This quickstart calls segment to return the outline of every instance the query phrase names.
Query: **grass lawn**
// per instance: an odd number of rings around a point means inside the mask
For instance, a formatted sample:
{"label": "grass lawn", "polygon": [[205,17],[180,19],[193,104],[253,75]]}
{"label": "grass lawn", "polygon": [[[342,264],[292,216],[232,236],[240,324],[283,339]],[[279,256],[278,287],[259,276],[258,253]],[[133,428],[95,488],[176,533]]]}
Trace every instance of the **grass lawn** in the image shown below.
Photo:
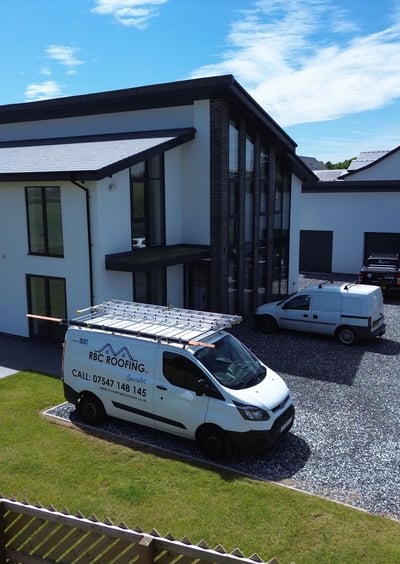
{"label": "grass lawn", "polygon": [[137,526],[147,532],[154,528],[163,536],[170,533],[177,539],[188,537],[195,545],[203,538],[211,548],[221,543],[228,552],[238,546],[247,557],[256,552],[265,560],[276,557],[281,564],[367,563],[392,564],[400,561],[400,523],[372,515],[273,484],[255,480],[235,474],[143,449],[129,447],[98,438],[66,425],[57,424],[42,416],[42,411],[64,401],[61,383],[57,379],[29,372],[22,372],[0,380],[0,492],[3,496],[54,507],[59,510],[66,508],[72,513],[80,512],[87,517],[95,514],[100,521],[108,517],[117,525],[123,521],[131,528]]}

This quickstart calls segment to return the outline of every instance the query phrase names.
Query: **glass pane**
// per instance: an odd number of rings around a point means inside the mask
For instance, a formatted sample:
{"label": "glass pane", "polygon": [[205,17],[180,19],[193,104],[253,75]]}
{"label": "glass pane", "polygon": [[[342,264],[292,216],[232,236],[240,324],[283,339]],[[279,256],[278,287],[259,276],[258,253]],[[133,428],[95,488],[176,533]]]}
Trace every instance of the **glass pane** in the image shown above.
{"label": "glass pane", "polygon": [[45,187],[46,201],[46,213],[48,237],[48,254],[63,256],[63,241],[62,218],[61,208],[60,189],[57,187]]}
{"label": "glass pane", "polygon": [[161,156],[159,155],[154,156],[149,162],[149,177],[151,178],[160,179],[161,177]]}
{"label": "glass pane", "polygon": [[229,129],[229,173],[234,175],[238,173],[239,163],[238,157],[239,135],[238,129],[230,122]]}
{"label": "glass pane", "polygon": [[42,202],[42,191],[40,187],[30,187],[26,189],[28,213],[29,237],[29,249],[31,253],[39,253],[43,254],[46,252],[45,237],[45,231]]}
{"label": "glass pane", "polygon": [[154,179],[150,179],[149,184],[149,205],[150,211],[148,220],[149,220],[150,241],[152,246],[159,245],[163,243],[164,224],[163,219],[163,209],[162,186],[160,180]]}
{"label": "glass pane", "polygon": [[65,319],[66,315],[65,290],[65,283],[64,279],[50,278],[49,281],[49,289],[50,309],[49,313],[51,317],[55,317]]}
{"label": "glass pane", "polygon": [[131,167],[131,176],[135,178],[140,178],[145,176],[145,162],[143,161],[141,162],[136,164]]}
{"label": "glass pane", "polygon": [[132,186],[133,210],[133,216],[135,220],[145,217],[145,192],[144,183],[135,182]]}

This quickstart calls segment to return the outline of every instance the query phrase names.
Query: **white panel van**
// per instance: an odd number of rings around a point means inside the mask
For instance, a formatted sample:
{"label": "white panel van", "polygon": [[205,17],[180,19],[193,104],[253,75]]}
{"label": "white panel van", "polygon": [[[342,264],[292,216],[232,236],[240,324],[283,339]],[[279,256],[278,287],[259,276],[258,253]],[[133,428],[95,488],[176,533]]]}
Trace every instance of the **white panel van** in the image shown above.
{"label": "white panel van", "polygon": [[207,457],[218,461],[244,449],[261,450],[270,447],[288,433],[294,422],[294,409],[290,393],[282,378],[265,365],[237,339],[224,329],[240,321],[241,317],[112,300],[89,309],[79,317],[70,321],[65,337],[63,357],[63,382],[65,399],[76,406],[77,411],[86,422],[93,424],[102,422],[106,416],[111,416],[195,440]]}
{"label": "white panel van", "polygon": [[311,287],[306,288],[281,301],[268,303],[258,307],[255,312],[255,323],[262,330],[267,333],[274,331],[279,328],[316,333],[334,336],[343,344],[350,345],[354,343],[359,339],[366,339],[384,335],[385,331],[382,288],[376,286],[353,283],[334,285],[331,281]]}

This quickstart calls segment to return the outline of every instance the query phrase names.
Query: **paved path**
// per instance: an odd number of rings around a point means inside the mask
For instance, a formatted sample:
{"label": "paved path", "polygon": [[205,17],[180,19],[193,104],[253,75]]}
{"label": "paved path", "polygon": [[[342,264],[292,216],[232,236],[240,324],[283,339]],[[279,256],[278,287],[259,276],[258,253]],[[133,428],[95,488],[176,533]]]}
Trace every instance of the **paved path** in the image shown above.
{"label": "paved path", "polygon": [[32,371],[60,377],[61,375],[61,366],[62,350],[61,346],[41,343],[22,338],[14,337],[6,335],[0,335],[0,378],[4,377],[19,371]]}

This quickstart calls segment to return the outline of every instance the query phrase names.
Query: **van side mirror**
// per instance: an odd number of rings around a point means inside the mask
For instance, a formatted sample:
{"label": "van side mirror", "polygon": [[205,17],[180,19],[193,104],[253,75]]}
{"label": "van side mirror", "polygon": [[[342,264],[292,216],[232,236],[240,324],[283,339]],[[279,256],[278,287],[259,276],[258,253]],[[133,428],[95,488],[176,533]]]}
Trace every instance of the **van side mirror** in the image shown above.
{"label": "van side mirror", "polygon": [[197,382],[195,392],[196,396],[206,396],[210,397],[224,401],[224,397],[214,385],[205,379],[201,378]]}

